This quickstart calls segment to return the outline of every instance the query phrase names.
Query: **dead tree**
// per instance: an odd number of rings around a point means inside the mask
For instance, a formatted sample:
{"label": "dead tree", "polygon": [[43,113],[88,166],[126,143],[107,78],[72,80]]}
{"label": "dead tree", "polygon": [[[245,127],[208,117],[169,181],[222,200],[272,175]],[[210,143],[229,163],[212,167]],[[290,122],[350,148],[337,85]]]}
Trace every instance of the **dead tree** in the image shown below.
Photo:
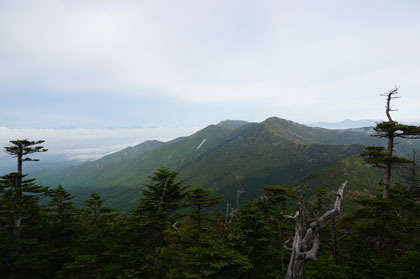
{"label": "dead tree", "polygon": [[[290,260],[287,272],[286,279],[298,279],[302,278],[305,266],[310,260],[315,260],[320,245],[319,236],[319,230],[326,225],[328,219],[334,217],[340,213],[344,188],[346,187],[347,181],[341,185],[336,194],[336,200],[333,208],[325,213],[316,220],[309,224],[309,228],[306,228],[306,208],[303,197],[301,195],[299,202],[299,211],[296,212],[295,216],[284,216],[287,218],[295,222],[295,233],[293,241],[293,247],[284,247],[292,251]],[[310,243],[312,245],[309,250]]]}

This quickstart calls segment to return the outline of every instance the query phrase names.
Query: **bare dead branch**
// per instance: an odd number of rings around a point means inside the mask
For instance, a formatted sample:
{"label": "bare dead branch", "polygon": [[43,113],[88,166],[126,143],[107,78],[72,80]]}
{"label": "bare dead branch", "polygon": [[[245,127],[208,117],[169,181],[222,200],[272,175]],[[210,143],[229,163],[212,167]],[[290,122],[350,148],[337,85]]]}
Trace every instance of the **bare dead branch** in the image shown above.
{"label": "bare dead branch", "polygon": [[[305,265],[311,260],[315,260],[320,246],[319,235],[319,229],[325,226],[328,220],[334,216],[338,215],[340,213],[344,190],[347,184],[347,181],[341,185],[336,193],[336,199],[333,208],[325,213],[315,221],[311,223],[308,229],[306,229],[305,218],[306,210],[303,198],[301,196],[299,203],[299,211],[296,212],[295,216],[284,215],[285,218],[293,220],[295,223],[295,234],[293,242],[292,251],[287,273],[286,279],[298,279],[302,278]],[[311,248],[307,251],[307,246],[312,242]],[[291,249],[284,243],[283,247],[289,250]]]}
{"label": "bare dead branch", "polygon": [[172,223],[172,228],[176,231],[178,231],[178,229],[176,225],[178,222],[177,220],[173,225]]}
{"label": "bare dead branch", "polygon": [[296,211],[295,215],[294,216],[288,215],[284,215],[283,214],[284,218],[294,221],[299,215],[299,211]]}

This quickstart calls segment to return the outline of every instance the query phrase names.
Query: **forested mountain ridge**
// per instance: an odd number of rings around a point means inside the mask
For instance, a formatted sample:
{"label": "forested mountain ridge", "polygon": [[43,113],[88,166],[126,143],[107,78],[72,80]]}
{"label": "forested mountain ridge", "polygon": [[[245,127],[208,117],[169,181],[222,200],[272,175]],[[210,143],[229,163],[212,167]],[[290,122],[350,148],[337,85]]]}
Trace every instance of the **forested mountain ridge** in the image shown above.
{"label": "forested mountain ridge", "polygon": [[[77,209],[73,205],[74,196],[60,185],[55,188],[41,186],[20,173],[23,161],[37,160],[23,155],[48,151],[41,145],[44,141],[15,140],[5,151],[18,158],[18,172],[0,177],[1,203],[0,277],[19,278],[235,278],[418,278],[419,250],[420,207],[416,199],[418,192],[416,156],[413,151],[413,162],[398,157],[398,162],[411,163],[404,167],[398,163],[393,166],[392,189],[387,200],[380,196],[384,168],[372,161],[366,159],[366,151],[384,149],[376,146],[365,147],[360,144],[332,144],[340,139],[344,141],[364,140],[365,130],[331,133],[327,130],[308,129],[303,125],[276,118],[271,118],[261,123],[244,123],[236,127],[212,125],[193,135],[166,143],[151,141],[123,150],[82,166],[90,181],[96,182],[119,166],[119,171],[146,170],[154,159],[174,165],[180,173],[163,166],[152,171],[143,187],[116,186],[73,187],[73,193],[84,202]],[[103,198],[120,207],[120,212],[106,206]],[[111,183],[130,180],[107,176]],[[89,167],[98,171],[92,176]],[[77,168],[71,170],[77,176]]]}
{"label": "forested mountain ridge", "polygon": [[[52,187],[61,184],[72,192],[82,201],[93,191],[99,192],[112,206],[126,210],[134,206],[138,199],[140,189],[154,170],[163,165],[181,172],[181,177],[190,185],[213,189],[218,194],[223,194],[227,200],[232,200],[236,194],[236,190],[243,188],[247,191],[248,198],[259,196],[261,187],[268,185],[290,183],[341,160],[362,152],[364,145],[383,145],[385,141],[370,136],[371,128],[364,128],[340,130],[332,130],[311,127],[275,117],[271,117],[260,123],[249,123],[242,121],[223,121],[217,125],[211,125],[190,136],[176,139],[169,142],[149,141],[109,155],[95,161],[57,171],[49,170],[33,173],[39,183]],[[411,150],[409,145],[402,143],[397,147],[408,155]]]}

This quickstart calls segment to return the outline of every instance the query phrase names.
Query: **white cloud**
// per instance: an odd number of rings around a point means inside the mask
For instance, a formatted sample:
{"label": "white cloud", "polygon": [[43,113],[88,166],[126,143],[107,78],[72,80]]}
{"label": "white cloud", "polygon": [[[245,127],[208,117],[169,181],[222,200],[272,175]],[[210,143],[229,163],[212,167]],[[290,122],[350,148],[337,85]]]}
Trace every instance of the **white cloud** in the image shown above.
{"label": "white cloud", "polygon": [[[76,161],[97,159],[110,153],[121,150],[129,146],[133,146],[147,140],[156,139],[156,140],[167,141],[182,136],[187,136],[200,129],[196,127],[190,128],[181,127],[177,128],[167,128],[163,127],[155,128],[137,128],[125,129],[121,128],[115,129],[60,129],[56,130],[50,129],[11,129],[0,126],[0,146],[4,147],[9,145],[9,140],[27,138],[31,140],[45,140],[44,146],[49,150],[44,154],[37,154],[37,157],[48,159],[50,157],[62,158],[64,160],[76,160]],[[9,156],[4,152],[0,152],[0,158],[3,159]]]}

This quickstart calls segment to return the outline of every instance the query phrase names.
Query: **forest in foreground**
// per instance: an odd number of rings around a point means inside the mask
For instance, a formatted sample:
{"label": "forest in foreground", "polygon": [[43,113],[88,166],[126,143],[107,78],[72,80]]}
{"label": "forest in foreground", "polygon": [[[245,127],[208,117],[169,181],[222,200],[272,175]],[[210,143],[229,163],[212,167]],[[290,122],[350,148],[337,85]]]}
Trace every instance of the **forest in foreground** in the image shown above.
{"label": "forest in foreground", "polygon": [[[369,145],[361,155],[369,166],[383,170],[380,195],[353,199],[357,205],[350,212],[341,212],[341,199],[346,202],[345,176],[341,185],[333,185],[337,192],[321,189],[314,190],[312,199],[303,200],[301,188],[288,188],[276,185],[263,187],[259,198],[246,202],[241,199],[241,190],[237,191],[236,203],[226,204],[226,212],[211,210],[217,205],[223,204],[223,196],[214,196],[210,190],[186,184],[174,170],[162,166],[151,173],[136,207],[127,215],[104,205],[104,201],[98,193],[92,193],[82,207],[75,207],[72,201],[74,196],[62,186],[50,188],[39,185],[23,173],[23,163],[34,159],[31,154],[46,151],[42,146],[43,141],[12,140],[11,145],[5,148],[7,153],[18,158],[17,171],[2,176],[0,182],[0,278],[7,278],[380,278],[420,278],[420,210],[416,160],[397,157],[393,154],[394,140],[399,137],[414,139],[419,138],[420,127],[399,124],[390,117],[390,101],[398,91],[388,92],[387,107],[388,121],[379,123],[375,128],[376,136],[386,138],[389,144],[387,148]],[[393,183],[393,174],[398,164],[412,166],[407,185]]]}

